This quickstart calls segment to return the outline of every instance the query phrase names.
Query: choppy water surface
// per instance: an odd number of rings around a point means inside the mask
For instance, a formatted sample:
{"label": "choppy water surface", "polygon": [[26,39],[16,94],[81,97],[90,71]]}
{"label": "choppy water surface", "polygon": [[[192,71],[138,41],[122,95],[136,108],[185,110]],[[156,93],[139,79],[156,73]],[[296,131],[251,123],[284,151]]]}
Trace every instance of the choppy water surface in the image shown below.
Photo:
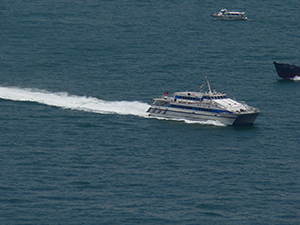
{"label": "choppy water surface", "polygon": [[[46,1],[30,2],[24,1],[4,2],[0,7],[2,18],[0,33],[0,97],[1,165],[0,190],[1,224],[300,224],[299,142],[300,131],[299,100],[299,79],[289,81],[281,80],[277,75],[272,61],[300,64],[298,47],[300,43],[298,1],[283,2],[239,1],[115,1]],[[252,127],[227,127],[212,121],[203,122],[166,120],[148,117],[145,112],[154,98],[166,92],[185,91],[198,91],[205,78],[209,77],[212,88],[260,109],[261,113]],[[213,21],[209,15],[223,7],[246,12],[249,21]]]}

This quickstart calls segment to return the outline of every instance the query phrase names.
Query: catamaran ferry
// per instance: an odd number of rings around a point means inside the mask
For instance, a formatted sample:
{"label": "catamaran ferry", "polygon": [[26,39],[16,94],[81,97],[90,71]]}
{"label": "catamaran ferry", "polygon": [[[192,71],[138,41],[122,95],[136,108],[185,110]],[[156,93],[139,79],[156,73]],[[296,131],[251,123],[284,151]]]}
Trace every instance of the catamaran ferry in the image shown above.
{"label": "catamaran ferry", "polygon": [[199,92],[192,92],[188,91],[182,92],[175,92],[173,96],[169,96],[168,93],[159,98],[153,98],[154,102],[146,112],[151,116],[168,118],[185,119],[196,121],[210,121],[208,120],[218,121],[225,125],[246,125],[253,124],[255,120],[260,113],[259,109],[250,106],[245,103],[227,97],[226,94],[212,91],[208,80],[206,77],[208,91],[202,93],[202,85]]}

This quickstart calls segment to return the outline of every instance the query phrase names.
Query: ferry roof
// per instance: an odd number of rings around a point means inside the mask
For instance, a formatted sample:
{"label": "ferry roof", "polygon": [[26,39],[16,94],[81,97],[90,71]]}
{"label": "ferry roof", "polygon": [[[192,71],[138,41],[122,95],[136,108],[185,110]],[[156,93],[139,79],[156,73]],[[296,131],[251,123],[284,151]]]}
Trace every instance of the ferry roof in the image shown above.
{"label": "ferry roof", "polygon": [[226,96],[226,94],[225,93],[215,92],[216,91],[212,92],[192,92],[187,91],[183,92],[175,92],[174,95],[177,96],[175,95],[182,96],[187,96],[191,97],[196,96],[194,97],[210,96]]}

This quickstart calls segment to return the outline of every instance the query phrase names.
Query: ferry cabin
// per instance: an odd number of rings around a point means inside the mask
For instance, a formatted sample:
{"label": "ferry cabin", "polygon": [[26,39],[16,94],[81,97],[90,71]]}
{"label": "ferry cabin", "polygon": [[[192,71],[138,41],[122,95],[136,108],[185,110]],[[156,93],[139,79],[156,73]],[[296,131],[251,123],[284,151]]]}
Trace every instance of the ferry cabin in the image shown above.
{"label": "ferry cabin", "polygon": [[[233,113],[223,108],[224,108],[215,101],[213,100],[218,100],[227,99],[226,94],[220,93],[208,93],[182,92],[178,92],[174,94],[174,97],[164,96],[161,98],[154,99],[154,101],[153,106],[168,107],[170,111],[171,109],[178,110],[187,110],[207,112],[216,113],[227,113],[231,114]],[[216,104],[211,104],[214,103]]]}

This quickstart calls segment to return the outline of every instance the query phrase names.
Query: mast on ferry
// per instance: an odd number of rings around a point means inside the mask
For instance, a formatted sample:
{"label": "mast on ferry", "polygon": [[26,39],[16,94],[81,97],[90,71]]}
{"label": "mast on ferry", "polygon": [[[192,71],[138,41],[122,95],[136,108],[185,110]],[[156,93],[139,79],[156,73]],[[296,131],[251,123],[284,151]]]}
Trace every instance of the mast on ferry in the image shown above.
{"label": "mast on ferry", "polygon": [[206,79],[209,91],[210,95],[212,93],[210,85],[207,77],[205,77]]}

